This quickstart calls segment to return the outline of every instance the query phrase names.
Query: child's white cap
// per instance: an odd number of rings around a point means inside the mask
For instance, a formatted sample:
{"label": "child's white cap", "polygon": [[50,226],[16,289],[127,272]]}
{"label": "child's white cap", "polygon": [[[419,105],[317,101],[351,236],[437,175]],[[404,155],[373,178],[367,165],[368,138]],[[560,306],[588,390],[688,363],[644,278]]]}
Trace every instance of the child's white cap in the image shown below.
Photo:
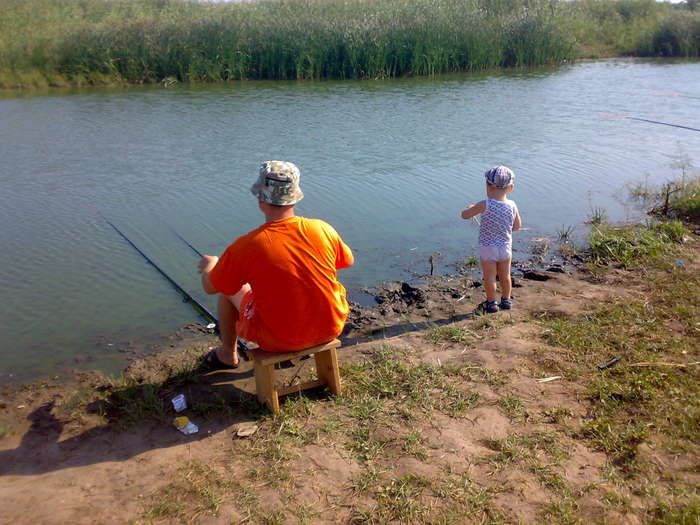
{"label": "child's white cap", "polygon": [[504,189],[515,182],[515,176],[512,170],[505,166],[498,165],[485,172],[486,183],[499,189]]}

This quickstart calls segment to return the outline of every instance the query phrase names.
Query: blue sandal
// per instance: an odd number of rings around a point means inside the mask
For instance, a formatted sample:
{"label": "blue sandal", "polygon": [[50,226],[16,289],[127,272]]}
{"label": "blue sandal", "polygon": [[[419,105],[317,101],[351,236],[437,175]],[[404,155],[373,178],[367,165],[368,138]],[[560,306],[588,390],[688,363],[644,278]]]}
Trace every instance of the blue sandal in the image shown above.
{"label": "blue sandal", "polygon": [[499,310],[498,302],[494,301],[485,301],[478,305],[476,309],[476,313],[480,314],[487,313],[497,313]]}
{"label": "blue sandal", "polygon": [[502,298],[499,305],[500,309],[505,310],[509,310],[513,308],[513,303],[512,299],[508,298]]}

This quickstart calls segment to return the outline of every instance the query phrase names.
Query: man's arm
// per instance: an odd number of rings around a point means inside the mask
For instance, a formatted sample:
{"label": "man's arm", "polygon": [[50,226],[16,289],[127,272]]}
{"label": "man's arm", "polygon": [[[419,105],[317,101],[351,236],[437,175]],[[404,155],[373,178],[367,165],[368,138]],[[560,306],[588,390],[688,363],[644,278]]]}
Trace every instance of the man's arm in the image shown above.
{"label": "man's arm", "polygon": [[485,211],[485,201],[480,201],[479,203],[473,204],[469,206],[461,212],[461,217],[464,219],[470,219],[475,216]]}
{"label": "man's arm", "polygon": [[210,255],[204,255],[198,264],[198,269],[201,276],[201,280],[202,286],[205,292],[210,295],[218,293],[218,292],[211,282],[209,274],[219,261],[219,257]]}
{"label": "man's arm", "polygon": [[336,270],[344,269],[350,267],[354,264],[354,257],[349,247],[339,238],[339,242],[340,254],[336,261]]}

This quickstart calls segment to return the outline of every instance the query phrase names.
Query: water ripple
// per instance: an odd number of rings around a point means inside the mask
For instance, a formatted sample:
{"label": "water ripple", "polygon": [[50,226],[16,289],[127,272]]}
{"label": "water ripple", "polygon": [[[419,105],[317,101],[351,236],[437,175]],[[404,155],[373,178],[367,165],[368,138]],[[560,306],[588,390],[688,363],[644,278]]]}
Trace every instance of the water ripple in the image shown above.
{"label": "water ripple", "polygon": [[[21,349],[47,369],[77,353],[92,351],[98,339],[147,338],[199,319],[158,273],[102,220],[100,211],[189,292],[211,305],[199,288],[195,254],[172,233],[171,226],[204,253],[220,254],[234,238],[263,222],[250,190],[261,160],[289,159],[301,166],[305,197],[298,212],[330,221],[357,253],[358,265],[341,274],[349,289],[403,276],[409,264],[423,265],[434,250],[460,257],[472,252],[477,229],[457,216],[466,205],[484,198],[483,171],[496,164],[507,164],[517,172],[516,199],[526,223],[544,235],[564,225],[580,224],[594,207],[607,208],[613,220],[626,214],[616,199],[625,184],[645,178],[661,182],[671,175],[670,156],[686,153],[699,166],[700,133],[606,116],[608,112],[695,127],[700,101],[654,93],[674,90],[669,86],[691,86],[682,93],[700,96],[690,88],[700,84],[699,63],[626,60],[583,63],[549,70],[373,82],[254,83],[163,89],[86,90],[73,95],[0,99],[0,244],[0,286],[2,290],[0,372],[19,366],[11,356]],[[528,242],[519,236],[519,249]]]}

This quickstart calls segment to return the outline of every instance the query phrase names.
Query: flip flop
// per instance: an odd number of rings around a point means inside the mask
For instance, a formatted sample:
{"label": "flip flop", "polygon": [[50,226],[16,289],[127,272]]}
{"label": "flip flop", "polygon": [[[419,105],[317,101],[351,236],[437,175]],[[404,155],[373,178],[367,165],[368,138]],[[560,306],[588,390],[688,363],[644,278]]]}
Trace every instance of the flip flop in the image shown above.
{"label": "flip flop", "polygon": [[215,348],[207,353],[204,359],[204,363],[208,368],[212,370],[216,370],[235,369],[239,367],[239,364],[231,365],[223,362],[219,359]]}

